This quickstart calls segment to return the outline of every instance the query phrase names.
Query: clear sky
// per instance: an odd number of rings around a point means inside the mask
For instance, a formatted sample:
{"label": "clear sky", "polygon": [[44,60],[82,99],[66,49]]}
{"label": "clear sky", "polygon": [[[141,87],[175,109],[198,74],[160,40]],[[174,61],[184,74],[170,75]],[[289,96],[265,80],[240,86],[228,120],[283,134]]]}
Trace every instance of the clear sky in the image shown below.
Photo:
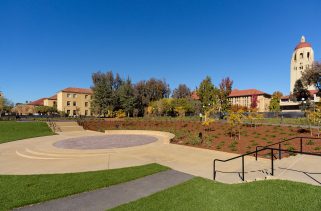
{"label": "clear sky", "polygon": [[104,0],[100,1],[62,0],[0,0],[0,89],[11,101],[18,102],[51,96],[61,89],[68,87],[91,87],[91,72],[112,70],[124,77],[129,76],[135,82],[153,77],[167,80],[173,90],[179,83],[185,83],[192,89],[196,87],[206,75],[211,76],[216,86],[223,77],[230,76],[233,80],[236,89],[256,88],[270,93],[277,90],[289,93],[290,59],[295,45],[299,42],[301,35],[305,35],[308,42],[312,42],[316,59],[321,60],[321,0],[310,0],[260,0],[247,1],[243,0],[194,0]]}

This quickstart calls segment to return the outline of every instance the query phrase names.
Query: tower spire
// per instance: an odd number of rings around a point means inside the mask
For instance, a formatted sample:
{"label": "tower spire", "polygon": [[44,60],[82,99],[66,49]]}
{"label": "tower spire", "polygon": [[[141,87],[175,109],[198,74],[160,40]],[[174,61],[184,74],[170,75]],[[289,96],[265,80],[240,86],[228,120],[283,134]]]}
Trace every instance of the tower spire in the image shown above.
{"label": "tower spire", "polygon": [[302,35],[301,39],[301,43],[304,43],[305,41],[305,36]]}

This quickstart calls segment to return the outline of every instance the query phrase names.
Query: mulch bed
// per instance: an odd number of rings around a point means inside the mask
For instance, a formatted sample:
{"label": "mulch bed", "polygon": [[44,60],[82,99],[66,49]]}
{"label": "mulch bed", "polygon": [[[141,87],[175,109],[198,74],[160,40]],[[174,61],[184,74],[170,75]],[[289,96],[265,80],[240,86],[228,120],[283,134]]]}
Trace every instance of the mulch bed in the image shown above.
{"label": "mulch bed", "polygon": [[[216,122],[208,126],[203,126],[199,121],[177,120],[131,120],[125,119],[127,120],[90,120],[82,123],[85,129],[104,132],[105,130],[124,129],[137,129],[150,130],[165,131],[173,133],[177,136],[170,143],[215,150],[240,154],[250,152],[255,150],[256,146],[265,146],[293,137],[301,136],[306,137],[310,137],[310,132],[301,128],[284,126],[274,126],[262,125],[255,127],[248,125],[242,125],[240,141],[237,136],[231,136],[230,127],[227,123]],[[321,138],[317,140],[308,139],[303,139],[303,150],[307,152],[321,153]],[[300,140],[296,139],[282,144],[282,149],[295,150],[300,150]],[[258,154],[261,157],[269,157],[269,152],[265,151]],[[281,153],[285,156],[289,156],[289,153]],[[313,137],[317,137],[315,133]]]}

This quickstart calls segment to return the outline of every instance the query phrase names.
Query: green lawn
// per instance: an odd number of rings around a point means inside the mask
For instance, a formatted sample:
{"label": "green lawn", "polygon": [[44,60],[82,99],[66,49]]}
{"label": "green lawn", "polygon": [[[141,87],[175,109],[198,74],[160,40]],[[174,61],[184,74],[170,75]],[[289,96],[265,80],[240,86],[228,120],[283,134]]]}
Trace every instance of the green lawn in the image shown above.
{"label": "green lawn", "polygon": [[28,138],[37,137],[41,136],[52,135],[54,134],[45,122],[25,122],[5,121],[0,121],[0,144],[2,143]]}
{"label": "green lawn", "polygon": [[31,204],[62,197],[73,194],[92,190],[112,185],[121,183],[163,171],[169,168],[156,164],[150,164],[148,165],[118,169],[90,172],[78,173],[60,174],[38,175],[0,175],[0,210],[7,210],[15,207],[19,207],[24,205]]}
{"label": "green lawn", "polygon": [[195,178],[184,183],[133,202],[116,208],[114,210],[171,210],[230,210],[264,210],[268,211],[273,210],[307,210],[311,211],[316,210],[321,210],[321,187],[314,186],[301,183],[277,180],[260,181],[256,182],[230,185],[215,182],[200,178]]}

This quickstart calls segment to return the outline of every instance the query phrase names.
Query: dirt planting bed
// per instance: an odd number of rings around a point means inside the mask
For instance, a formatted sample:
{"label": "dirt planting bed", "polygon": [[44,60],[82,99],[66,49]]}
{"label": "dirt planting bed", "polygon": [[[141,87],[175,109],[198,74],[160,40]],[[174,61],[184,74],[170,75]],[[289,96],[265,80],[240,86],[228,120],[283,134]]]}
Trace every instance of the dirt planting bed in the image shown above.
{"label": "dirt planting bed", "polygon": [[[265,146],[293,137],[301,136],[306,137],[310,137],[310,132],[297,127],[277,126],[272,126],[264,125],[255,127],[243,125],[241,128],[241,136],[239,140],[237,136],[230,135],[230,126],[226,123],[220,122],[216,122],[209,126],[203,126],[199,121],[190,121],[184,120],[180,121],[176,120],[145,120],[96,120],[86,121],[82,123],[85,129],[103,132],[106,130],[124,129],[129,130],[133,130],[137,129],[142,130],[153,130],[170,132],[175,134],[175,138],[170,142],[173,144],[177,144],[222,151],[240,154],[246,153],[255,150],[256,146]],[[303,151],[321,153],[321,139],[317,140],[307,138],[303,140]],[[282,144],[282,149],[295,150],[300,150],[300,140],[296,139]],[[268,156],[268,150],[259,154],[259,156],[264,157]],[[283,156],[288,156],[288,153],[283,153]]]}

